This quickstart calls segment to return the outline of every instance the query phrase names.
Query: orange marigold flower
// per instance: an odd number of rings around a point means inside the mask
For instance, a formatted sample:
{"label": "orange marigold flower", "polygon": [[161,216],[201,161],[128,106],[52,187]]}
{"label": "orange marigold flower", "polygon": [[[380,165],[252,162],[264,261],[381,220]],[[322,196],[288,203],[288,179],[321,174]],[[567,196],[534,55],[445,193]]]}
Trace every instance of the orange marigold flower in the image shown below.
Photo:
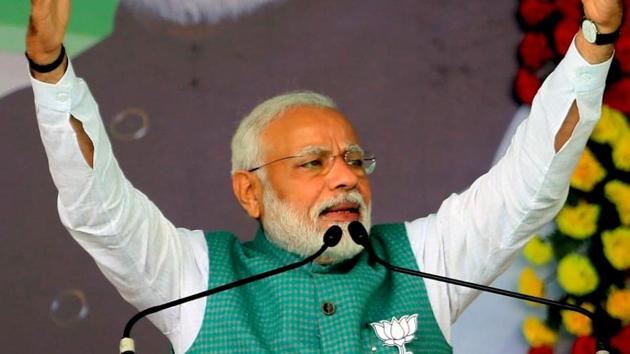
{"label": "orange marigold flower", "polygon": [[606,309],[611,317],[619,319],[623,321],[630,321],[630,290],[626,289],[619,289],[613,288],[609,294],[606,305]]}
{"label": "orange marigold flower", "polygon": [[[518,291],[524,294],[533,296],[542,297],[544,294],[544,284],[533,269],[529,267],[525,267],[521,273],[518,283]],[[534,306],[538,306],[539,304],[527,301],[527,304]]]}
{"label": "orange marigold flower", "polygon": [[[592,324],[590,318],[582,314],[572,311],[564,310],[560,312],[562,317],[562,322],[567,331],[573,335],[578,337],[590,335],[592,331]],[[580,306],[592,312],[596,309],[591,303],[585,303]]]}
{"label": "orange marigold flower", "polygon": [[603,180],[606,175],[606,171],[599,162],[591,151],[587,147],[583,152],[570,181],[570,185],[574,188],[587,192],[591,191],[595,185]]}
{"label": "orange marigold flower", "polygon": [[529,344],[533,347],[548,346],[553,346],[556,342],[558,337],[557,333],[548,327],[541,319],[531,316],[530,316],[525,319],[522,329],[525,338]]}

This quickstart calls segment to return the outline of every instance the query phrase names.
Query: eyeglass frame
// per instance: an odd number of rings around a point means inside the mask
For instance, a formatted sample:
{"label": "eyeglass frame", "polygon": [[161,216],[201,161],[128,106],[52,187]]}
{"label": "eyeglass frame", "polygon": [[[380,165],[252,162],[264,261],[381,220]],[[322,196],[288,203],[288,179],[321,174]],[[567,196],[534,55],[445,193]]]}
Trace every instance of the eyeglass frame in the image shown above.
{"label": "eyeglass frame", "polygon": [[348,167],[352,167],[347,159],[347,155],[350,153],[355,153],[359,152],[363,155],[362,162],[364,163],[369,162],[368,168],[361,166],[367,176],[374,172],[376,164],[376,160],[374,154],[368,152],[362,149],[359,145],[352,144],[347,147],[344,152],[339,154],[334,155],[328,150],[317,147],[306,147],[300,154],[296,155],[288,156],[276,159],[253,168],[246,170],[249,172],[254,172],[273,163],[290,159],[303,157],[309,154],[320,154],[323,152],[330,152],[329,161],[333,161],[339,156],[343,156],[343,161]]}

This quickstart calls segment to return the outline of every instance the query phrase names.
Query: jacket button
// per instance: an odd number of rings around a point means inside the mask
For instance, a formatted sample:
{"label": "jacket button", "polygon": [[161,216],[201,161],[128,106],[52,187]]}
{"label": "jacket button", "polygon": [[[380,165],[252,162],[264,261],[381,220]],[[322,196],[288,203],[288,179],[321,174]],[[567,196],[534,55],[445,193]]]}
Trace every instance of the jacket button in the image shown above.
{"label": "jacket button", "polygon": [[330,316],[334,314],[336,310],[336,307],[334,303],[330,302],[324,302],[321,307],[322,309],[322,311],[325,315]]}

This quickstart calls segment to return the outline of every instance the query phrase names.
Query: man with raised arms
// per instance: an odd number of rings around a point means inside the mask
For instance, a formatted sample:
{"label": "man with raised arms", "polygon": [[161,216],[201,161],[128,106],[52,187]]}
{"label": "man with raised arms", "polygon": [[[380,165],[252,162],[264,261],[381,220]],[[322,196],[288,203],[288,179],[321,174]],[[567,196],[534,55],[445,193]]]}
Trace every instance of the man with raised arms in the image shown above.
{"label": "man with raised arms", "polygon": [[[161,214],[157,207],[125,178],[114,157],[96,105],[85,82],[77,77],[61,46],[69,17],[70,0],[32,0],[31,18],[26,40],[38,121],[53,179],[59,191],[58,206],[61,220],[72,236],[92,255],[102,271],[127,301],[142,309],[290,263],[314,253],[322,245],[321,236],[327,228],[336,223],[345,230],[340,244],[320,257],[315,264],[206,299],[199,300],[152,316],[151,320],[168,337],[176,353],[267,352],[377,352],[451,353],[450,326],[478,293],[463,288],[394,274],[368,261],[367,254],[347,236],[347,224],[357,219],[370,228],[371,192],[368,175],[374,170],[374,157],[362,149],[355,129],[330,98],[308,91],[279,95],[258,105],[241,122],[232,140],[232,189],[241,206],[262,225],[253,241],[241,244],[233,233],[178,229]],[[520,125],[504,158],[462,193],[449,196],[435,214],[404,223],[371,227],[371,243],[390,263],[484,284],[490,284],[507,266],[532,233],[553,217],[565,201],[570,177],[600,113],[605,80],[622,17],[621,3],[616,0],[583,0],[586,21],[559,66],[544,83],[533,104],[530,117]]]}

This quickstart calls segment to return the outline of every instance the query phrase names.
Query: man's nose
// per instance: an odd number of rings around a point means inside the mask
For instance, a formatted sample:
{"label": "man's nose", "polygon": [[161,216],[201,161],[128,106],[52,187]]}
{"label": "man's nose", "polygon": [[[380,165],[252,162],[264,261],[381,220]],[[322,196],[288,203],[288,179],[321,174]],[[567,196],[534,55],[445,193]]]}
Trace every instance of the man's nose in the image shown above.
{"label": "man's nose", "polygon": [[358,183],[359,177],[356,173],[346,162],[342,156],[337,156],[332,162],[331,168],[327,176],[328,185],[331,190],[338,189],[352,189],[356,187]]}

